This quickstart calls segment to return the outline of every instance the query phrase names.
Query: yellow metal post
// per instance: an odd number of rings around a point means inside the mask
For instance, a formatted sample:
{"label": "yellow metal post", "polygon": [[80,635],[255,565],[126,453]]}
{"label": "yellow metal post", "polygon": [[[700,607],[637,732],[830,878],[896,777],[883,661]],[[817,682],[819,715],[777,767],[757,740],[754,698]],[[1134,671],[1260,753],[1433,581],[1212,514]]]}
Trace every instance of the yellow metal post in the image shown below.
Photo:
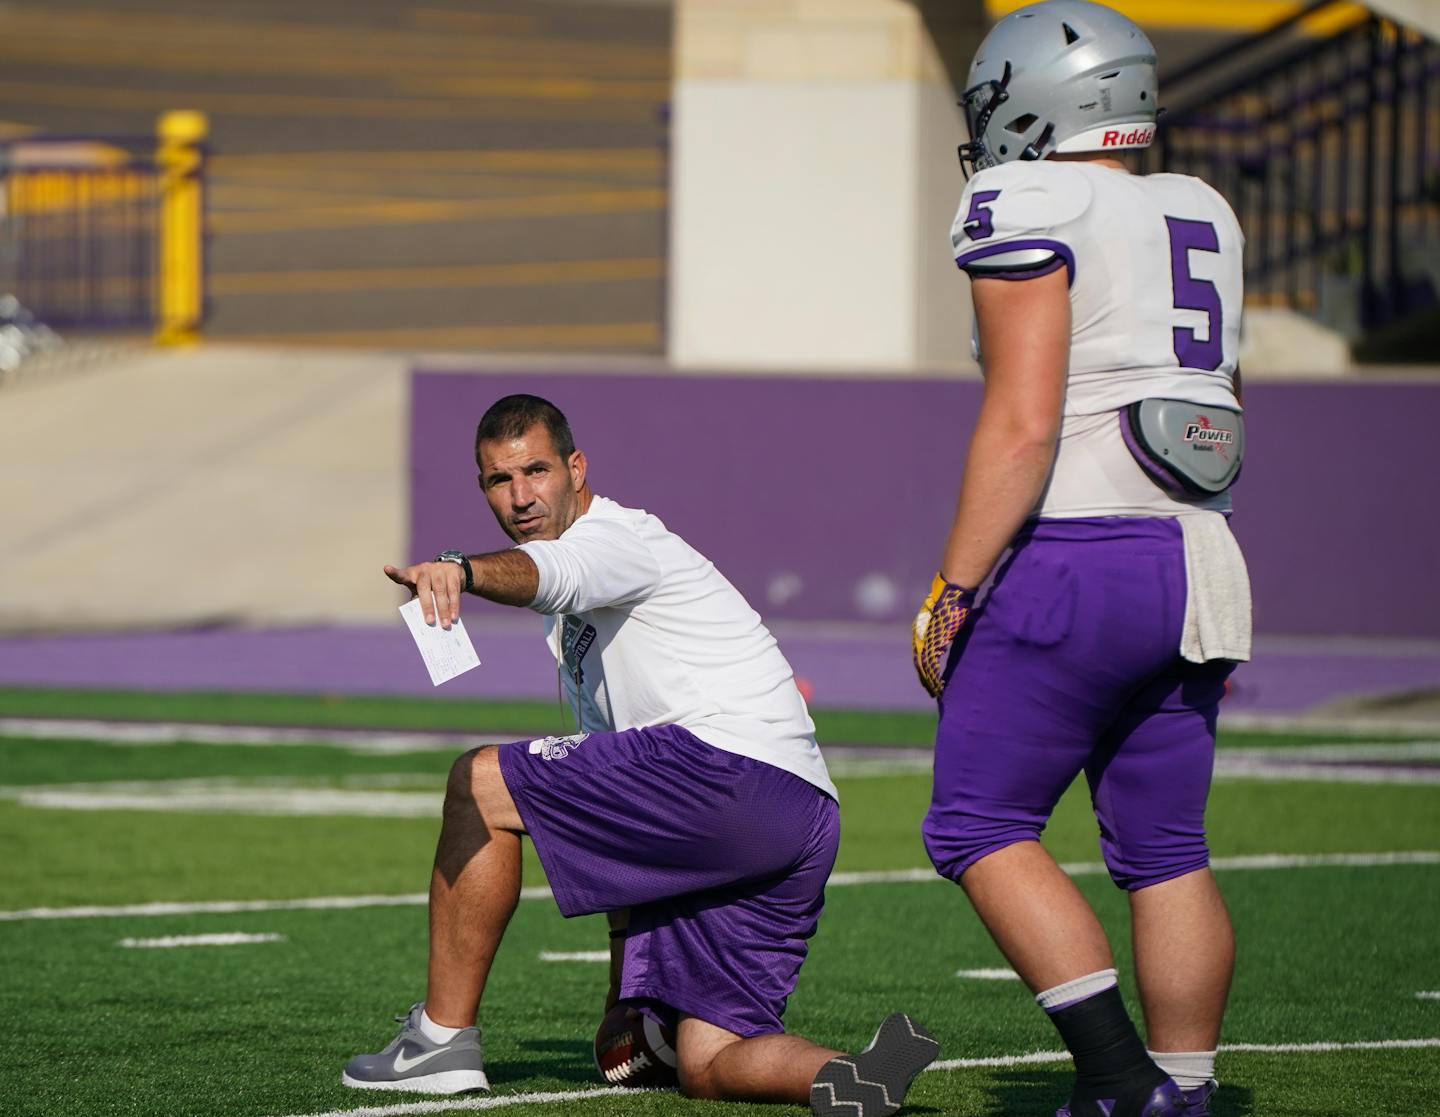
{"label": "yellow metal post", "polygon": [[159,345],[181,345],[196,342],[203,309],[203,300],[202,153],[199,146],[208,135],[208,118],[202,112],[185,110],[163,113],[157,123],[157,156],[160,190],[159,266],[158,285],[159,319],[155,339]]}

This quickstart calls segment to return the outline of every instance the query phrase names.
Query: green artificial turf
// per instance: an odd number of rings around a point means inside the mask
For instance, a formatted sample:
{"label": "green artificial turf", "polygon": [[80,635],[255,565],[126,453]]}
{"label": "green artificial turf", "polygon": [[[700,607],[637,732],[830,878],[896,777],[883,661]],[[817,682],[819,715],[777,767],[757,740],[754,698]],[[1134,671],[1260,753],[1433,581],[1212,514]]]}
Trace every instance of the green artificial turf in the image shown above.
{"label": "green artificial turf", "polygon": [[[394,1030],[389,1018],[422,994],[425,956],[423,907],[332,912],[285,912],[0,924],[6,964],[0,1004],[25,1021],[25,1037],[0,1068],[9,1112],[20,1114],[224,1114],[242,1117],[323,1112],[397,1100],[342,1090],[335,1078],[347,1055],[384,1044]],[[1413,995],[1434,982],[1433,950],[1419,926],[1433,911],[1434,867],[1220,874],[1243,947],[1225,1039],[1267,1044],[1428,1038],[1440,1033],[1440,1010]],[[941,1038],[943,1058],[973,1058],[1058,1049],[1053,1032],[1018,983],[960,979],[955,970],[1001,964],[957,889],[943,884],[879,884],[830,889],[828,907],[786,1020],[791,1028],[838,1047],[862,1046],[877,1021],[896,1007],[911,1011]],[[483,1011],[488,1067],[497,1091],[576,1090],[600,1086],[586,1048],[604,993],[603,965],[541,962],[539,952],[601,949],[606,937],[601,919],[562,920],[547,901],[522,901],[495,966]],[[1416,1105],[1440,1085],[1440,1056],[1423,1051],[1221,1057],[1229,1113],[1333,1115],[1342,1089],[1348,1115],[1427,1113]],[[1019,1116],[1054,1112],[1069,1084],[1063,1063],[1042,1066],[936,1071],[922,1078],[911,1101],[919,1110]],[[222,948],[123,950],[120,938],[245,930],[284,935],[284,942]],[[526,1107],[525,1113],[696,1114],[707,1108],[671,1095]],[[1111,927],[1123,927],[1123,899],[1100,878],[1084,878],[1081,885]],[[717,1113],[760,1114],[763,1108],[726,1106]],[[1124,968],[1128,953],[1117,935],[1117,959]],[[1377,1061],[1405,1073],[1377,1074]]]}
{"label": "green artificial turf", "polygon": [[[278,1117],[411,1103],[419,1098],[342,1090],[337,1072],[349,1054],[381,1047],[394,1032],[390,1017],[424,995],[425,907],[417,901],[400,906],[60,919],[0,919],[0,1008],[18,1025],[0,1069],[0,1114],[22,1117]],[[0,909],[423,893],[427,883],[443,785],[454,749],[383,755],[324,745],[141,745],[0,738]],[[1440,988],[1440,865],[1320,866],[1218,871],[1241,946],[1225,1039],[1228,1043],[1347,1043],[1440,1038],[1440,1002],[1415,997]],[[942,1039],[944,1060],[1059,1050],[1053,1030],[1018,982],[966,980],[956,970],[1004,966],[957,887],[933,880],[835,885],[786,1019],[791,1028],[838,1047],[863,1046],[883,1014],[900,1007],[914,1013]],[[487,1063],[497,1094],[600,1089],[588,1052],[606,982],[603,965],[541,962],[540,951],[599,950],[607,943],[602,919],[563,920],[547,898],[522,900],[493,972],[484,1007]],[[1440,787],[1428,784],[1362,784],[1242,780],[1217,781],[1208,818],[1215,856],[1440,850]],[[1223,1054],[1216,1117],[1385,1117],[1433,1112],[1440,1092],[1440,1047],[1427,1049]],[[161,788],[180,779],[233,789],[391,791],[433,797],[436,813],[407,817],[257,815],[222,811],[82,810],[25,806],[20,796],[38,789]],[[183,715],[147,707],[148,698],[80,696],[68,712],[58,694],[17,711],[15,691],[0,695],[0,713],[306,724],[328,708],[332,725],[417,727],[416,708],[453,704],[240,698],[215,704],[187,695]],[[930,794],[925,773],[891,772],[838,779],[844,808],[839,872],[926,868],[917,828]],[[906,1112],[994,1117],[1050,1116],[1067,1095],[1069,1066],[1057,1063],[931,1071],[917,1081]],[[700,1103],[663,1092],[515,1106],[526,1117],[802,1114],[800,1108]],[[1096,863],[1097,839],[1083,788],[1073,788],[1058,808],[1045,842],[1065,863]],[[1130,1002],[1125,897],[1099,872],[1076,876],[1112,934]],[[121,949],[121,938],[231,931],[283,934],[279,943],[163,950]],[[519,727],[509,707],[472,709],[477,733]],[[870,713],[852,723],[880,736],[896,716]],[[1258,735],[1246,744],[1283,744],[1315,739]],[[544,883],[527,845],[526,885]]]}
{"label": "green artificial turf", "polygon": [[[0,717],[74,718],[340,728],[434,730],[509,735],[516,737],[572,731],[570,713],[555,701],[506,701],[364,696],[188,692],[131,692],[0,687]],[[926,747],[933,745],[936,719],[932,710],[858,710],[823,708],[811,710],[821,744],[832,743]],[[1297,735],[1252,731],[1225,731],[1220,745],[1249,747],[1353,740],[1353,734],[1316,732]],[[1376,732],[1374,740],[1409,740],[1422,734]]]}

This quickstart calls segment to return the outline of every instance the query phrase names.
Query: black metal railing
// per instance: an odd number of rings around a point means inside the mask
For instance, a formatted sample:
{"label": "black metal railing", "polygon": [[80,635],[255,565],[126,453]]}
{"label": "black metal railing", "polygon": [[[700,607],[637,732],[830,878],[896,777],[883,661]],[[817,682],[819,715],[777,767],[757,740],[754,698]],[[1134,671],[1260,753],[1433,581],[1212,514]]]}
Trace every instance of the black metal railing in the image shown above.
{"label": "black metal railing", "polygon": [[1162,115],[1155,145],[1145,153],[1144,170],[1195,174],[1227,195],[1247,236],[1246,279],[1248,302],[1289,306],[1317,317],[1351,337],[1434,306],[1440,283],[1440,45],[1382,16],[1364,15],[1325,38],[1305,40],[1287,33],[1298,23],[1338,4],[1322,0],[1247,42],[1191,64],[1161,85],[1171,108]]}
{"label": "black metal railing", "polygon": [[35,319],[54,329],[154,329],[160,339],[190,337],[203,315],[204,255],[203,249],[204,149],[192,136],[203,135],[203,118],[184,112],[165,114],[158,136],[80,136],[28,134],[0,142],[0,294],[18,301]]}

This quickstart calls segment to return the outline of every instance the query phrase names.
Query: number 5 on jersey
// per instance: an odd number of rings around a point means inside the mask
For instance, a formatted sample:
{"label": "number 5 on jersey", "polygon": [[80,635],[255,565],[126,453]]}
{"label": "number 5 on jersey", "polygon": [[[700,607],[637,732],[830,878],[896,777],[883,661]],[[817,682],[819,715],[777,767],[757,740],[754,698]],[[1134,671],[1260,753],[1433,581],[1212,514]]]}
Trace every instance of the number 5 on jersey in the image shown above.
{"label": "number 5 on jersey", "polygon": [[1221,299],[1216,286],[1208,280],[1195,278],[1191,273],[1190,251],[1219,252],[1219,239],[1213,223],[1166,216],[1171,248],[1171,266],[1175,308],[1204,312],[1207,317],[1206,339],[1200,340],[1193,328],[1177,326],[1172,329],[1174,353],[1181,367],[1212,371],[1219,368],[1223,360]]}
{"label": "number 5 on jersey", "polygon": [[979,191],[972,195],[971,205],[962,228],[971,241],[986,239],[994,234],[993,215],[988,205],[1000,197],[1001,190]]}

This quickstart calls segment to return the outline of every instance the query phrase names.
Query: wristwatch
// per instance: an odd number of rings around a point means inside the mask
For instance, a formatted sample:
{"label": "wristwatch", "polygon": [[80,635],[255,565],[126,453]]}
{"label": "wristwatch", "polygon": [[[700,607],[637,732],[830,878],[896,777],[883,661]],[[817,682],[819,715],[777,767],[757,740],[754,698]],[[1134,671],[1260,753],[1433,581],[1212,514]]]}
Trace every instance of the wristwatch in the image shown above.
{"label": "wristwatch", "polygon": [[450,562],[458,565],[462,568],[464,575],[464,584],[461,592],[470,592],[474,586],[473,570],[468,557],[462,550],[444,550],[438,554],[433,561],[440,562]]}

